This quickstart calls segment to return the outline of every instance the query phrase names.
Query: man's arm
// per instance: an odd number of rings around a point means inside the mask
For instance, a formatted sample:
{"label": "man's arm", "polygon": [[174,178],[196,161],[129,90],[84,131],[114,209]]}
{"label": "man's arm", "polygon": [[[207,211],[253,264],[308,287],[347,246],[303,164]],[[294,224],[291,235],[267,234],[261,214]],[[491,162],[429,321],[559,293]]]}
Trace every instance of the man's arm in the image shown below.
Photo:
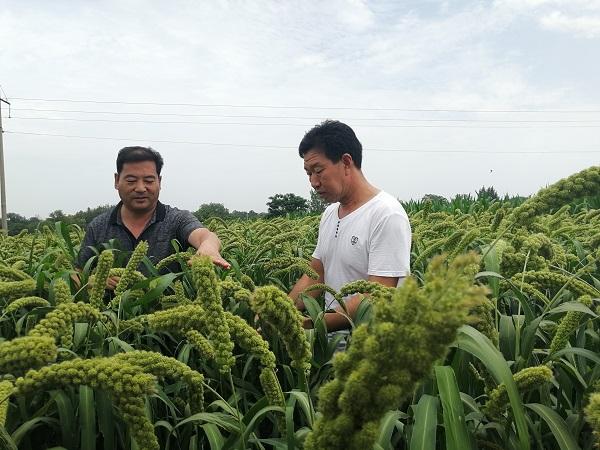
{"label": "man's arm", "polygon": [[200,255],[209,256],[212,260],[214,264],[229,270],[231,266],[220,254],[221,243],[217,235],[206,228],[197,228],[189,234],[188,241],[190,245],[197,249],[196,255]]}
{"label": "man's arm", "polygon": [[[364,295],[358,294],[353,296],[345,302],[347,313],[340,307],[336,308],[336,312],[325,313],[324,316],[325,323],[328,331],[335,331],[350,328],[350,323],[346,316],[348,316],[353,320],[355,319],[358,308]],[[404,277],[385,277],[370,275],[367,281],[376,282],[388,287],[396,287],[398,283],[399,279]]]}
{"label": "man's arm", "polygon": [[[300,293],[312,285],[322,283],[324,282],[324,270],[322,262],[316,258],[312,258],[310,264],[311,267],[316,271],[319,276],[317,280],[312,279],[306,275],[304,275],[298,280],[293,288],[288,295],[292,299],[299,310],[304,310],[305,306],[301,299],[299,299]],[[318,297],[322,291],[318,290],[315,290],[308,293],[313,297]]]}

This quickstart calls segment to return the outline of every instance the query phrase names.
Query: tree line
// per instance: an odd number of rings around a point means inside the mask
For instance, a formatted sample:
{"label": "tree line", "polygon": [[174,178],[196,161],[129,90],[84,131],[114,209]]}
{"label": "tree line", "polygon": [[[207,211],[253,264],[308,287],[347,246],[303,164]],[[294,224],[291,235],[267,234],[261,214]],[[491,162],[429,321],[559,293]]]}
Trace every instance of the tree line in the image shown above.
{"label": "tree line", "polygon": [[[203,203],[193,213],[200,221],[204,221],[211,217],[218,217],[224,219],[231,219],[250,220],[260,218],[283,216],[297,216],[322,214],[327,205],[313,189],[307,199],[292,193],[278,194],[269,197],[266,203],[267,212],[230,210],[221,203]],[[419,200],[400,201],[410,215],[421,209],[426,208],[431,211],[461,211],[465,213],[471,212],[475,209],[488,208],[492,203],[499,202],[507,203],[516,207],[529,197],[509,196],[500,197],[493,187],[482,187],[474,194],[458,194],[448,199],[440,195],[428,194]],[[96,216],[110,209],[115,205],[104,205],[79,211],[73,214],[66,214],[61,210],[54,211],[46,218],[32,217],[28,218],[15,213],[7,213],[9,235],[18,234],[21,230],[27,230],[31,232],[44,225],[51,225],[58,220],[70,224],[75,224],[83,228]],[[596,209],[600,208],[600,196],[591,196],[576,204],[572,205],[573,209],[584,208]]]}

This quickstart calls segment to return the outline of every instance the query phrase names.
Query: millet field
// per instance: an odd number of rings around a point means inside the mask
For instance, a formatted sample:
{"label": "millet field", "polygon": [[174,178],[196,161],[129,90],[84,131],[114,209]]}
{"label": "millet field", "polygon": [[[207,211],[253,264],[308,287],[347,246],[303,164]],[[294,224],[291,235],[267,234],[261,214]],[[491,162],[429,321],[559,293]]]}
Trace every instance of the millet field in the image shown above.
{"label": "millet field", "polygon": [[[592,167],[547,187],[518,206],[499,201],[465,210],[436,210],[430,201],[408,209],[413,231],[412,274],[398,290],[363,281],[347,284],[335,297],[358,293],[366,295],[353,322],[346,351],[336,351],[341,336],[328,334],[323,321],[324,299],[302,295],[315,329],[302,329],[303,318],[286,294],[302,273],[315,276],[308,264],[317,239],[319,217],[264,219],[249,221],[210,219],[205,224],[220,237],[231,271],[215,269],[210,261],[181,251],[154,265],[146,258],[147,246],[143,241],[130,256],[119,250],[114,242],[107,243],[84,267],[80,286],[73,281],[73,266],[84,230],[58,221],[55,227],[0,238],[0,449],[139,449],[375,449],[446,450],[493,449],[592,449],[600,443],[600,330],[597,307],[600,296],[600,212],[581,199],[600,194],[600,167]],[[103,289],[108,276],[121,276],[117,289],[109,295]],[[142,263],[149,277],[138,271]]]}

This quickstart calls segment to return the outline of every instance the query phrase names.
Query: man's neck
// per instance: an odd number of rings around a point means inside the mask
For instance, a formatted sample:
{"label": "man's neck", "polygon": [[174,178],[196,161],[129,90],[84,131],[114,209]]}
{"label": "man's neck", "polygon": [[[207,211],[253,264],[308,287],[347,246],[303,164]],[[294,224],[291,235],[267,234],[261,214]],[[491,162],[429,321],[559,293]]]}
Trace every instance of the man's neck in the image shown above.
{"label": "man's neck", "polygon": [[369,183],[364,177],[360,177],[360,179],[357,179],[352,188],[344,198],[340,200],[340,206],[338,210],[338,214],[339,218],[342,218],[354,211],[366,203],[378,194],[381,191]]}
{"label": "man's neck", "polygon": [[121,219],[123,223],[136,238],[138,237],[151,219],[156,209],[156,205],[152,210],[140,212],[130,210],[123,205],[121,208]]}

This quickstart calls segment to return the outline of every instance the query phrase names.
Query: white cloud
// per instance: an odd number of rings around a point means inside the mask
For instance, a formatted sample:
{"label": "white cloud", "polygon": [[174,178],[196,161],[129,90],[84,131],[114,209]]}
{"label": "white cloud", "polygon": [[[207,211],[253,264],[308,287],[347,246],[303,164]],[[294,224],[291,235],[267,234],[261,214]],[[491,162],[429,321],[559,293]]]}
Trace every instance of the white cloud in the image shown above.
{"label": "white cloud", "polygon": [[[539,20],[555,11],[568,18],[589,17],[598,1],[529,0],[488,2],[447,2],[438,8],[430,2],[389,2],[352,0],[288,2],[214,2],[160,1],[41,2],[33,9],[16,0],[0,11],[2,86],[9,96],[239,105],[305,105],[308,109],[212,108],[50,104],[57,108],[155,112],[274,116],[263,123],[294,123],[290,126],[210,125],[183,125],[6,120],[6,130],[107,137],[117,136],[147,139],[285,146],[281,151],[204,145],[154,144],[166,156],[164,200],[191,209],[206,201],[222,202],[231,209],[264,210],[267,197],[281,191],[306,195],[309,189],[294,148],[305,130],[326,117],[341,118],[355,127],[366,148],[467,149],[503,150],[520,149],[585,148],[597,140],[597,129],[402,128],[378,127],[388,118],[462,118],[466,115],[352,110],[352,107],[395,108],[566,108],[597,109],[600,94],[586,86],[596,82],[599,64],[572,51],[541,54],[536,46],[527,47],[529,36],[545,45],[548,33],[540,33]],[[69,212],[115,200],[110,180],[116,150],[129,142],[35,137],[5,134],[9,207],[11,211],[42,215],[59,208]],[[478,156],[467,162],[461,155],[441,156],[387,152],[366,155],[367,177],[402,198],[416,197],[426,192],[460,192],[491,182],[478,174],[489,174],[488,164],[506,164],[506,175],[493,180],[499,192],[530,193],[550,175],[563,176],[576,165],[582,169],[586,164],[575,158],[570,166],[557,156],[547,158],[539,172],[518,176],[510,172],[511,157]],[[176,120],[206,122],[261,122],[259,118],[156,117],[143,115],[142,120]],[[18,107],[51,107],[47,104],[13,101],[14,115],[26,115]],[[570,70],[551,80],[547,77],[569,56]],[[27,195],[31,178],[42,187],[35,197]],[[552,37],[568,45],[572,35],[555,32]],[[310,109],[333,106],[348,107],[344,110]],[[420,166],[439,177],[423,176]],[[55,118],[66,114],[48,112],[42,115]],[[307,119],[281,119],[277,116],[299,116]],[[465,117],[484,119],[491,116],[473,114]],[[129,116],[106,115],[118,121]],[[70,115],[87,119],[91,115]]]}
{"label": "white cloud", "polygon": [[341,22],[342,23],[350,28],[348,31],[363,32],[369,29],[375,22],[375,17],[365,0],[347,0],[343,1],[337,2],[338,16]]}
{"label": "white cloud", "polygon": [[543,27],[552,30],[571,33],[588,38],[594,38],[600,36],[600,16],[581,16],[575,17],[567,15],[559,11],[555,11],[540,18],[540,22]]}

